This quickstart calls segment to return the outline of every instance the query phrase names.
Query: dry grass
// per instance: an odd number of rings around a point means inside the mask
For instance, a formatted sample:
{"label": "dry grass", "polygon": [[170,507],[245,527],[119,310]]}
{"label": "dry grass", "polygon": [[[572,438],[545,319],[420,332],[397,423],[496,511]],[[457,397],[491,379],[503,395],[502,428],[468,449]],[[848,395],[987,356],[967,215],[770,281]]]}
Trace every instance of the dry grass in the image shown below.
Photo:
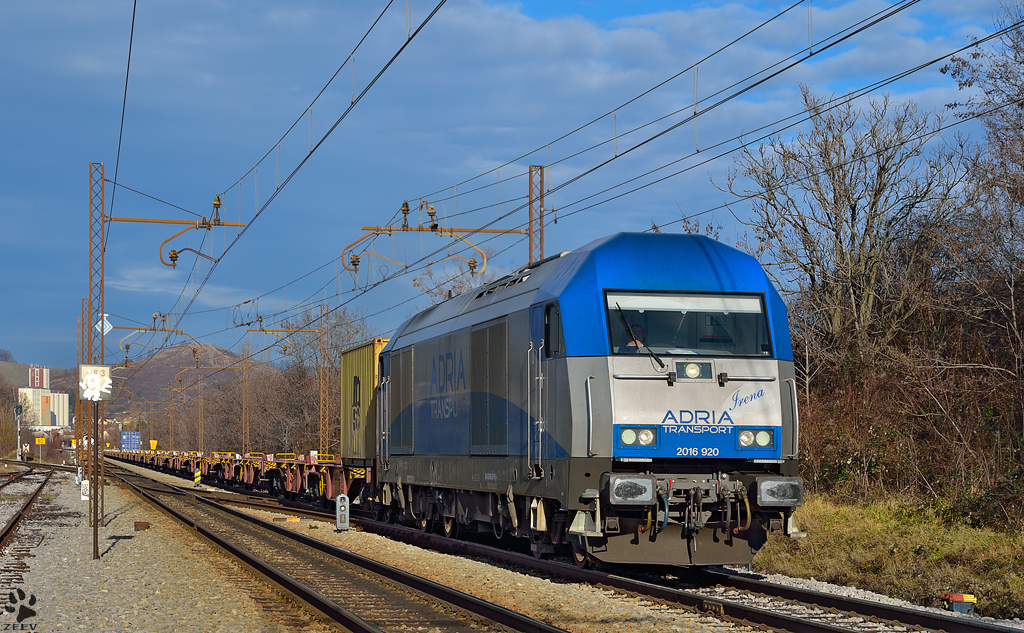
{"label": "dry grass", "polygon": [[980,615],[1005,618],[1024,617],[1024,536],[967,527],[946,525],[930,509],[914,500],[890,500],[860,504],[843,505],[820,497],[810,497],[796,515],[799,527],[809,533],[806,539],[794,540],[773,536],[755,559],[754,566],[758,571],[783,574],[854,586],[929,606],[942,606],[938,597],[945,593],[974,593],[978,599],[977,610]]}

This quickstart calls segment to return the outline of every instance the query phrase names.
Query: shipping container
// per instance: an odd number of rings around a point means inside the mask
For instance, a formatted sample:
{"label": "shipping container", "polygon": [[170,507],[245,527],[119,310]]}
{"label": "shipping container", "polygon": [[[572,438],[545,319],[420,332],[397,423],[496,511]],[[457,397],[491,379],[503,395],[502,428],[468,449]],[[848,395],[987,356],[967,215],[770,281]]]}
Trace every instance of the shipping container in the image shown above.
{"label": "shipping container", "polygon": [[378,380],[378,356],[390,339],[376,338],[368,342],[345,351],[342,355],[341,388],[342,399],[341,408],[341,456],[347,465],[368,467],[376,455],[377,437],[376,412],[377,403],[376,388]]}

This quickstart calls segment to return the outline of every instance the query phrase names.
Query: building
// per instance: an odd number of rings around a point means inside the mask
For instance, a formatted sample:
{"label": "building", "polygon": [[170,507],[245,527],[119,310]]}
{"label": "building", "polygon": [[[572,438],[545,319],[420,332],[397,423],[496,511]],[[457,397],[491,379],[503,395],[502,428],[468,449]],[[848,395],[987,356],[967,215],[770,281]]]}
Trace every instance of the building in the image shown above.
{"label": "building", "polygon": [[19,401],[23,408],[21,419],[23,428],[35,428],[48,429],[70,426],[69,409],[69,397],[67,393],[50,391],[50,389],[24,387],[19,389]]}
{"label": "building", "polygon": [[69,397],[67,393],[50,390],[50,369],[46,367],[30,366],[28,370],[28,386],[19,388],[19,402],[23,408],[21,419],[22,428],[34,428],[40,430],[52,430],[56,428],[69,427],[71,423],[69,415]]}
{"label": "building", "polygon": [[50,387],[50,381],[49,368],[42,367],[30,366],[28,373],[28,388],[49,389]]}

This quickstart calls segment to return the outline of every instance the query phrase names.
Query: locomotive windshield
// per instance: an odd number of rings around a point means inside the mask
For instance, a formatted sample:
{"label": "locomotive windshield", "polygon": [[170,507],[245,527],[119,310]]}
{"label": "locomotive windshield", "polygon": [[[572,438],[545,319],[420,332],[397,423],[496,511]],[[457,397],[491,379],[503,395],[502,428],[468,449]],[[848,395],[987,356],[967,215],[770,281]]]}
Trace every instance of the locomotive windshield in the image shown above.
{"label": "locomotive windshield", "polygon": [[612,354],[646,353],[645,346],[658,355],[700,355],[771,356],[772,352],[763,300],[760,295],[718,294],[714,295],[686,294],[607,292],[607,312]]}

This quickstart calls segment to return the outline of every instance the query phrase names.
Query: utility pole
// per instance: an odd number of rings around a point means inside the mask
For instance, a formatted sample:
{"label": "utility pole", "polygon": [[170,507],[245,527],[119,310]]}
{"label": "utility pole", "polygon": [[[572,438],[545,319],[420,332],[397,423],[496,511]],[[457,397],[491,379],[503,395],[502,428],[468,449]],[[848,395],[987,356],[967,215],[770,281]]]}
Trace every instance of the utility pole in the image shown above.
{"label": "utility pole", "polygon": [[[89,162],[90,193],[89,198],[89,254],[88,299],[86,317],[83,327],[88,333],[85,352],[86,364],[104,365],[104,338],[106,333],[104,305],[105,253],[105,187],[104,164]],[[103,476],[99,445],[103,440],[99,433],[99,421],[105,413],[105,407],[97,400],[92,406],[92,448],[89,467],[91,506],[90,521],[94,529],[94,560],[99,558],[96,532],[100,520],[98,499],[103,493]]]}
{"label": "utility pole", "polygon": [[242,455],[246,457],[249,452],[249,394],[249,360],[250,352],[247,346],[243,348],[242,369],[242,380],[243,384],[242,401]]}
{"label": "utility pole", "polygon": [[[204,402],[202,382],[203,378],[202,369],[215,369],[219,370],[226,369],[231,369],[234,367],[224,366],[196,366],[194,367],[179,367],[183,370],[196,370],[198,374],[196,382],[196,387],[198,394],[198,451],[202,453],[204,449]],[[243,364],[243,372],[246,370]],[[178,381],[180,384],[181,380],[179,377]]]}
{"label": "utility pole", "polygon": [[320,402],[319,412],[320,416],[320,434],[319,454],[327,454],[329,445],[329,361],[328,357],[329,351],[329,323],[329,312],[326,304],[320,304],[320,353],[319,376]]}
{"label": "utility pole", "polygon": [[544,259],[544,216],[545,210],[544,206],[545,188],[544,180],[545,170],[544,166],[533,165],[529,167],[529,264]]}
{"label": "utility pole", "polygon": [[21,422],[22,406],[20,403],[15,406],[15,411],[17,427],[17,448],[16,446],[17,461],[22,461],[21,431]]}

